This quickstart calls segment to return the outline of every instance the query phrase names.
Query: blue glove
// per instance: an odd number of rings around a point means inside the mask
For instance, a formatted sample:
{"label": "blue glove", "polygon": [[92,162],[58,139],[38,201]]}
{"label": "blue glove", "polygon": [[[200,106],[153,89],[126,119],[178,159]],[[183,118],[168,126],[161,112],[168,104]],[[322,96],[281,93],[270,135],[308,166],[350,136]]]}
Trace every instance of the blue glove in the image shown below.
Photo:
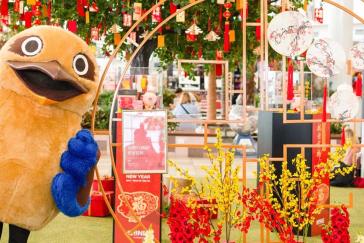
{"label": "blue glove", "polygon": [[71,138],[68,144],[68,150],[62,153],[60,165],[64,172],[57,174],[53,179],[51,191],[57,207],[61,212],[68,216],[73,217],[78,216],[85,212],[88,208],[90,202],[90,198],[85,205],[80,205],[77,200],[77,196],[81,188],[86,186],[86,179],[91,169],[97,164],[98,146],[90,132],[84,129],[77,133],[76,137]]}

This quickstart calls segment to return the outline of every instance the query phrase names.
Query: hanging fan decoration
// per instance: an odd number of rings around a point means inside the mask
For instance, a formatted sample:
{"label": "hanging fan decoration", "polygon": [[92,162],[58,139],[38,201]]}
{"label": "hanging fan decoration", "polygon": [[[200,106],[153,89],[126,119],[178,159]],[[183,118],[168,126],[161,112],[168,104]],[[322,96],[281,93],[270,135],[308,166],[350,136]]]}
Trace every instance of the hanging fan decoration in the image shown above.
{"label": "hanging fan decoration", "polygon": [[112,25],[112,26],[109,30],[109,32],[114,33],[112,34],[118,33],[123,31],[123,29],[120,25],[116,24]]}
{"label": "hanging fan decoration", "polygon": [[206,40],[212,42],[216,41],[220,39],[221,39],[219,35],[215,32],[212,30],[205,36],[204,40]]}
{"label": "hanging fan decoration", "polygon": [[314,36],[313,28],[309,20],[302,14],[296,11],[286,11],[275,16],[270,23],[268,29],[268,39],[269,43],[274,50],[280,54],[288,57],[292,57],[298,56],[303,53],[309,48],[312,43]]}
{"label": "hanging fan decoration", "polygon": [[360,104],[359,99],[354,93],[351,85],[346,84],[342,84],[338,86],[337,90],[330,98],[328,106],[328,110],[330,111],[332,117],[338,119],[342,121],[347,121],[352,119],[355,118],[359,111]]}
{"label": "hanging fan decoration", "polygon": [[363,71],[364,69],[364,43],[358,43],[351,48],[350,53],[350,58],[352,63],[352,67],[356,70],[359,71]]}
{"label": "hanging fan decoration", "polygon": [[314,74],[320,77],[327,78],[334,76],[343,71],[344,71],[346,60],[346,56],[344,51],[342,47],[336,42],[329,39],[317,39],[309,49],[308,49],[306,57],[308,67]]}

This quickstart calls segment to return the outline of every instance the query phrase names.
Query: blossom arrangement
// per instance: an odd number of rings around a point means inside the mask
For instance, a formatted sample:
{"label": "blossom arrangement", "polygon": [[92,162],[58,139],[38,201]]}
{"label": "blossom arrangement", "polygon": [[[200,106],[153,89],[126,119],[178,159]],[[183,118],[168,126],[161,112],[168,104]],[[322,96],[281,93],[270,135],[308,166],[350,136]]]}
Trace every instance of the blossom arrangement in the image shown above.
{"label": "blossom arrangement", "polygon": [[331,223],[328,227],[324,227],[322,230],[321,236],[323,243],[350,243],[350,238],[348,229],[350,224],[349,214],[347,210],[343,205],[341,208],[334,208],[331,212]]}
{"label": "blossom arrangement", "polygon": [[167,224],[169,225],[170,229],[169,237],[172,242],[180,243],[187,242],[193,242],[197,237],[201,243],[207,242],[212,236],[214,242],[219,242],[222,231],[219,225],[217,230],[213,230],[211,226],[211,215],[208,209],[200,208],[196,207],[193,209],[187,206],[185,200],[181,199],[177,199],[172,196],[171,199],[170,216],[168,217]]}
{"label": "blossom arrangement", "polygon": [[[243,216],[241,213],[242,204],[240,198],[241,198],[239,190],[239,179],[238,174],[240,167],[233,167],[232,164],[234,160],[234,150],[225,150],[223,147],[221,130],[217,130],[217,141],[214,147],[217,153],[213,152],[211,148],[206,147],[205,150],[207,152],[210,163],[210,167],[202,166],[201,169],[205,172],[205,176],[199,182],[186,171],[178,167],[176,163],[172,161],[169,161],[170,166],[175,168],[180,175],[191,182],[191,184],[182,189],[182,193],[188,193],[196,196],[190,197],[187,201],[187,206],[193,210],[197,210],[200,213],[202,208],[209,215],[219,213],[220,216],[214,225],[211,220],[207,221],[211,227],[211,234],[203,234],[200,239],[214,238],[214,240],[218,239],[222,228],[224,225],[225,235],[225,241],[229,242],[231,234],[231,230],[241,222]],[[209,206],[208,208],[204,207],[199,201],[205,201]],[[200,222],[201,217],[197,214],[197,218]]]}
{"label": "blossom arrangement", "polygon": [[[234,150],[224,150],[221,133],[218,129],[217,136],[217,141],[214,147],[215,154],[209,146],[205,148],[211,163],[209,167],[205,166],[200,168],[205,172],[203,179],[197,181],[188,171],[178,167],[175,162],[169,161],[170,166],[175,168],[180,175],[191,183],[180,191],[182,195],[187,195],[186,198],[171,198],[170,215],[167,222],[170,227],[170,238],[172,242],[192,242],[197,239],[201,242],[219,242],[224,229],[225,242],[230,242],[232,228],[248,233],[252,221],[256,220],[264,224],[267,229],[277,233],[281,241],[292,243],[300,241],[299,235],[303,236],[304,243],[308,232],[309,226],[313,224],[315,218],[322,210],[318,202],[319,198],[318,188],[328,179],[339,173],[344,175],[350,173],[354,168],[344,168],[340,170],[332,170],[335,166],[339,165],[345,155],[348,145],[338,149],[334,153],[330,153],[328,159],[314,167],[312,172],[307,170],[308,166],[304,157],[299,154],[292,162],[295,171],[289,170],[287,161],[282,162],[282,174],[278,177],[274,166],[266,155],[259,159],[260,169],[258,188],[254,189],[249,189],[243,186],[240,190],[238,174],[240,170],[239,166],[233,167],[234,155]],[[220,215],[217,220],[213,222],[211,215],[216,214]],[[293,228],[297,230],[299,234],[295,236]],[[207,202],[207,206],[201,203],[201,201]],[[336,218],[342,219],[337,214]],[[172,182],[176,183],[171,177]]]}
{"label": "blossom arrangement", "polygon": [[306,161],[300,153],[292,160],[292,164],[295,170],[291,171],[288,167],[287,161],[282,162],[282,175],[278,178],[274,165],[269,162],[269,156],[264,156],[259,160],[261,171],[259,177],[259,187],[264,189],[268,195],[267,197],[273,208],[286,222],[290,226],[297,229],[299,233],[303,235],[303,242],[307,236],[309,227],[313,224],[315,217],[321,212],[322,208],[318,202],[319,196],[319,188],[327,178],[332,178],[339,174],[345,175],[350,173],[355,168],[352,166],[347,168],[332,170],[338,166],[343,159],[349,144],[339,148],[333,153],[329,153],[329,157],[326,162],[321,162],[313,169],[312,173],[307,170],[308,166]]}

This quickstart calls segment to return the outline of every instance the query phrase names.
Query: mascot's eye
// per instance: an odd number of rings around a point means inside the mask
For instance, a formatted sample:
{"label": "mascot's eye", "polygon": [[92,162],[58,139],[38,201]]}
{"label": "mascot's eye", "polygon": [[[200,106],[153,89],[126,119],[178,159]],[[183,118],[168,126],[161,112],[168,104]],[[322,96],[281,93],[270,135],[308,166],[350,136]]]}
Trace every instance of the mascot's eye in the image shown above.
{"label": "mascot's eye", "polygon": [[73,60],[73,68],[78,75],[83,76],[87,74],[89,70],[89,65],[88,60],[86,56],[82,54],[79,54],[75,56]]}
{"label": "mascot's eye", "polygon": [[43,45],[42,40],[38,37],[34,36],[26,39],[21,45],[21,50],[25,55],[30,56],[34,56],[38,54],[42,49]]}

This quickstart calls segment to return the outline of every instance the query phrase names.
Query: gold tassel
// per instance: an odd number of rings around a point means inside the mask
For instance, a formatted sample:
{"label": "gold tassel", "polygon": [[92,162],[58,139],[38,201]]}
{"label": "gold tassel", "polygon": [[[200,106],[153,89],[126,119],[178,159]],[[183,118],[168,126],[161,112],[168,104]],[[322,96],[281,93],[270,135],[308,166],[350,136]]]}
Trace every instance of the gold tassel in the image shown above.
{"label": "gold tassel", "polygon": [[237,0],[236,3],[236,10],[242,10],[243,8],[243,0]]}
{"label": "gold tassel", "polygon": [[27,5],[35,5],[36,4],[36,0],[27,0]]}
{"label": "gold tassel", "polygon": [[307,12],[308,2],[308,0],[304,0],[303,8],[305,12]]}
{"label": "gold tassel", "polygon": [[120,33],[114,33],[114,45],[116,46],[120,43],[121,39],[121,37]]}
{"label": "gold tassel", "polygon": [[86,11],[85,14],[85,23],[88,24],[90,23],[90,18],[89,11]]}
{"label": "gold tassel", "polygon": [[165,36],[163,35],[159,35],[158,38],[157,44],[157,48],[164,48],[165,46]]}
{"label": "gold tassel", "polygon": [[230,42],[235,42],[235,30],[230,30],[229,33],[229,38]]}

